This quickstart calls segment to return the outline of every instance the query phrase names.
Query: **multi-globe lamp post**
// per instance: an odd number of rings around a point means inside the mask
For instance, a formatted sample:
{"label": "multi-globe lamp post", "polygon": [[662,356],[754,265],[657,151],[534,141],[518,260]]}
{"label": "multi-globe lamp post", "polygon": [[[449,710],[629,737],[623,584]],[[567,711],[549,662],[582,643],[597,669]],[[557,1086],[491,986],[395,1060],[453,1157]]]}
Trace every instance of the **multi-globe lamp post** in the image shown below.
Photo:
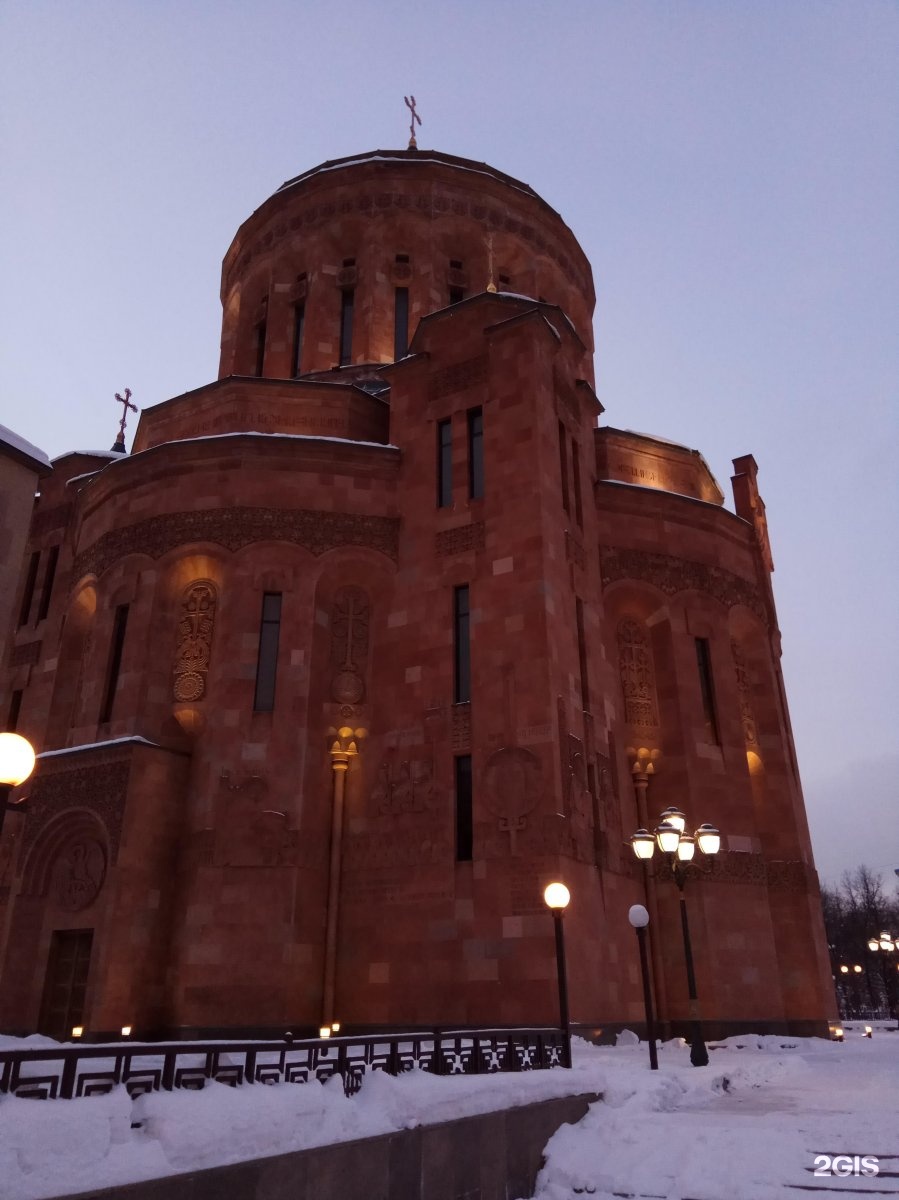
{"label": "multi-globe lamp post", "polygon": [[686,817],[680,810],[670,807],[661,814],[660,823],[653,833],[641,828],[630,839],[635,856],[646,863],[652,858],[657,847],[666,859],[679,893],[681,922],[690,1008],[690,1018],[692,1030],[690,1060],[694,1066],[705,1066],[709,1063],[708,1052],[702,1034],[699,1012],[694,966],[684,888],[688,875],[688,866],[693,862],[697,845],[702,855],[712,858],[720,851],[721,837],[719,830],[710,824],[703,824],[692,835],[685,833]]}
{"label": "multi-globe lamp post", "polygon": [[[899,953],[899,936],[886,931],[881,931],[878,937],[873,937],[868,940],[867,944],[869,951],[879,956],[884,956],[880,960],[884,989],[885,999],[888,1009],[890,1004],[890,989],[886,967],[887,963],[892,963],[892,959],[888,957]],[[898,1005],[895,1014],[897,1018],[897,1030],[899,1030],[899,1007]],[[899,969],[899,962],[896,967]]]}

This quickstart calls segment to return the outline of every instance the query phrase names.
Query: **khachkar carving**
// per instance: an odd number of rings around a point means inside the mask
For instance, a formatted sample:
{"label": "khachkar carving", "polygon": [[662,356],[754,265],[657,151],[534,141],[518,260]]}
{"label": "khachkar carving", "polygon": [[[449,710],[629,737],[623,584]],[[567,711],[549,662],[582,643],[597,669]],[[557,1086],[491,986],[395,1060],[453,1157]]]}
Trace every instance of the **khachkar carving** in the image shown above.
{"label": "khachkar carving", "polygon": [[67,911],[76,912],[88,907],[98,896],[106,876],[106,861],[104,849],[98,841],[87,837],[79,837],[68,845],[60,854],[53,868],[52,881],[52,895],[59,907]]}
{"label": "khachkar carving", "polygon": [[480,793],[485,807],[498,821],[499,831],[509,834],[509,853],[514,857],[517,852],[517,836],[526,830],[528,814],[535,808],[539,798],[542,779],[541,761],[528,750],[518,747],[504,747],[491,754],[483,768]]}
{"label": "khachkar carving", "polygon": [[703,591],[728,607],[739,604],[748,608],[762,620],[767,621],[765,605],[755,584],[722,568],[653,552],[603,547],[599,550],[603,585],[626,579],[647,581],[669,596],[687,590]]}
{"label": "khachkar carving", "polygon": [[328,512],[318,510],[235,507],[182,512],[152,517],[129,526],[109,531],[76,557],[73,567],[73,581],[88,573],[99,575],[125,555],[140,553],[156,558],[181,545],[194,542],[212,542],[232,552],[257,541],[276,540],[300,545],[316,555],[344,546],[363,546],[377,550],[396,561],[398,557],[399,522],[397,518]]}
{"label": "khachkar carving", "polygon": [[365,694],[364,673],[368,655],[370,611],[368,597],[362,589],[355,587],[343,587],[336,593],[333,603],[330,622],[331,634],[332,697],[339,704],[350,706],[360,703]]}
{"label": "khachkar carving", "polygon": [[96,815],[107,830],[111,860],[115,863],[120,839],[124,806],[131,764],[129,758],[113,761],[97,762],[92,754],[92,765],[60,770],[51,774],[42,772],[32,785],[29,799],[22,853],[27,854],[41,832],[51,820],[65,811],[75,809],[88,809]]}
{"label": "khachkar carving", "polygon": [[740,703],[741,720],[745,742],[751,746],[758,747],[758,738],[757,727],[751,701],[751,685],[747,668],[740,644],[735,640],[731,640],[731,646],[738,687]]}
{"label": "khachkar carving", "polygon": [[433,807],[433,762],[429,759],[413,759],[397,763],[388,757],[381,763],[375,785],[372,792],[372,803],[380,816],[398,816],[409,813],[417,814],[430,811]]}
{"label": "khachkar carving", "polygon": [[625,707],[625,721],[636,728],[653,729],[659,725],[652,654],[647,631],[641,622],[628,618],[619,623],[617,631],[619,668]]}
{"label": "khachkar carving", "polygon": [[205,579],[189,585],[181,602],[181,612],[178,624],[174,671],[173,695],[177,702],[193,702],[202,699],[205,695],[216,609],[216,590],[213,584]]}

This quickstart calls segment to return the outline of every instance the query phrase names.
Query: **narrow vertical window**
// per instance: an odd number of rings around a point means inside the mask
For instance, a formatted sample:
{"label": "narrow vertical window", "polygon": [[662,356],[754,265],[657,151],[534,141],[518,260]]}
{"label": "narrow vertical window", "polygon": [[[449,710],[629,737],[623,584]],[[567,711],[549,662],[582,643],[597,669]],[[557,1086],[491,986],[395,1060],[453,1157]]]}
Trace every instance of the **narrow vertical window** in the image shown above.
{"label": "narrow vertical window", "polygon": [[467,418],[468,444],[469,499],[482,499],[484,494],[483,432],[483,416],[481,407],[468,411]]}
{"label": "narrow vertical window", "polygon": [[59,554],[59,545],[50,548],[36,621],[39,622],[45,619],[48,615]]}
{"label": "narrow vertical window", "polygon": [[34,551],[31,556],[28,568],[18,623],[20,627],[27,624],[32,604],[39,567],[40,551]]}
{"label": "narrow vertical window", "polygon": [[395,287],[395,294],[394,360],[399,360],[406,355],[408,348],[409,294],[409,289],[405,287]]}
{"label": "narrow vertical window", "polygon": [[470,636],[469,585],[465,585],[454,588],[454,703],[465,703],[470,701]]}
{"label": "narrow vertical window", "polygon": [[472,771],[472,760],[470,755],[455,757],[456,836],[456,860],[460,862],[472,860],[473,854]]}
{"label": "narrow vertical window", "polygon": [[449,287],[449,305],[453,305],[459,303],[465,299],[465,290],[460,287]]}
{"label": "narrow vertical window", "polygon": [[354,311],[354,289],[346,289],[341,292],[340,340],[339,357],[339,366],[351,364],[352,356],[353,323]]}
{"label": "narrow vertical window", "polygon": [[590,712],[589,685],[586,644],[585,635],[583,602],[580,598],[576,598],[576,623],[581,685],[582,709],[586,712]]}
{"label": "narrow vertical window", "polygon": [[566,444],[566,431],[563,423],[559,420],[558,425],[560,463],[562,497],[563,509],[567,514],[570,510],[567,449]]}
{"label": "narrow vertical window", "polygon": [[20,689],[12,692],[10,705],[7,718],[6,729],[7,732],[14,732],[18,729],[18,724],[22,703],[23,691]]}
{"label": "narrow vertical window", "polygon": [[267,323],[263,320],[256,326],[255,335],[256,339],[255,348],[255,375],[260,378],[263,374]]}
{"label": "narrow vertical window", "polygon": [[106,685],[99,720],[101,724],[108,723],[111,719],[120,673],[123,650],[128,616],[129,606],[125,604],[117,606],[115,613],[110,654],[107,672]]}
{"label": "narrow vertical window", "polygon": [[294,320],[292,366],[292,376],[295,378],[301,375],[305,310],[305,305],[301,303],[294,306]]}
{"label": "narrow vertical window", "polygon": [[710,737],[716,744],[720,744],[720,735],[716,710],[709,641],[705,638],[696,638],[695,642],[703,713],[707,731]]}
{"label": "narrow vertical window", "polygon": [[281,618],[282,593],[265,593],[263,597],[254,704],[254,712],[273,712],[274,703]]}
{"label": "narrow vertical window", "polygon": [[572,450],[572,484],[574,495],[575,516],[578,526],[583,527],[583,515],[581,491],[580,465],[579,456],[579,449],[576,441],[572,438],[571,452]]}
{"label": "narrow vertical window", "polygon": [[449,507],[452,503],[452,423],[450,419],[437,422],[437,507]]}

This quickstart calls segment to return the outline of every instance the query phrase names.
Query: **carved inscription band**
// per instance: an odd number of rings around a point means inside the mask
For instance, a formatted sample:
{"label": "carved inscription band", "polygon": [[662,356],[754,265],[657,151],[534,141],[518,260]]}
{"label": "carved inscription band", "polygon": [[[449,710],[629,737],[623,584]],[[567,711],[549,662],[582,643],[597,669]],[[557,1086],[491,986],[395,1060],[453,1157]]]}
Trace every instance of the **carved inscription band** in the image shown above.
{"label": "carved inscription band", "polygon": [[757,587],[752,583],[722,568],[659,553],[603,547],[600,552],[602,583],[607,585],[620,580],[640,580],[650,583],[668,596],[687,590],[696,590],[705,592],[729,608],[738,604],[747,607],[767,625],[767,615],[764,603]]}
{"label": "carved inscription band", "polygon": [[236,551],[252,543],[267,540],[292,542],[318,555],[332,549],[347,546],[363,546],[377,550],[396,561],[398,557],[398,518],[346,514],[314,510],[243,507],[174,513],[150,518],[104,534],[90,547],[77,556],[73,570],[74,580],[90,572],[99,576],[119,559],[129,554],[140,553],[156,558],[181,545],[193,542],[213,542],[230,551]]}

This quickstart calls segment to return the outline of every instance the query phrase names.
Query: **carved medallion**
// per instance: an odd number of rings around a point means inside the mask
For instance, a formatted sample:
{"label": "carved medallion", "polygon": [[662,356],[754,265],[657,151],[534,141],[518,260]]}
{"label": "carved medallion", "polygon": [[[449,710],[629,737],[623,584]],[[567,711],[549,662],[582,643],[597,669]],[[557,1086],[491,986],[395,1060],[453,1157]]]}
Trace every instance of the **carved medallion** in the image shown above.
{"label": "carved medallion", "polygon": [[485,806],[498,820],[500,830],[510,834],[510,854],[516,854],[516,835],[527,828],[527,814],[533,810],[539,799],[542,777],[542,768],[539,758],[528,750],[518,747],[505,747],[496,751],[488,758],[482,773],[481,788]]}
{"label": "carved medallion", "polygon": [[96,898],[102,888],[106,872],[106,860],[103,848],[98,841],[88,838],[79,838],[66,847],[58,858],[53,871],[52,894],[59,907],[67,911],[76,912],[88,907]]}

